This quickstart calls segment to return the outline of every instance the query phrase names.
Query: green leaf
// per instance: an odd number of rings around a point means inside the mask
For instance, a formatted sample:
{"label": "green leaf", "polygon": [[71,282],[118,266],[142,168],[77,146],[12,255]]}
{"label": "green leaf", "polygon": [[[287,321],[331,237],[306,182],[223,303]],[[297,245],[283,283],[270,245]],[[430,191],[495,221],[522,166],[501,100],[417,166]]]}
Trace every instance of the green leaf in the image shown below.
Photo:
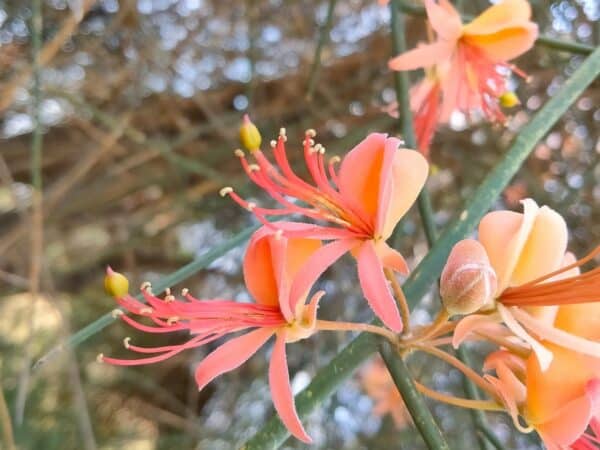
{"label": "green leaf", "polygon": [[[470,232],[493,204],[537,143],[551,128],[578,97],[596,78],[600,72],[600,47],[588,57],[558,91],[521,131],[504,157],[484,180],[458,217],[441,235],[431,250],[413,272],[403,287],[405,294],[411,305],[416,304],[429,288],[434,285],[441,271],[452,246]],[[356,338],[327,365],[320,370],[308,387],[296,396],[296,404],[301,417],[305,417],[336,389],[364,360],[378,348],[373,344],[374,338],[362,334]],[[245,450],[278,448],[287,438],[289,434],[278,418],[274,417],[244,446]]]}

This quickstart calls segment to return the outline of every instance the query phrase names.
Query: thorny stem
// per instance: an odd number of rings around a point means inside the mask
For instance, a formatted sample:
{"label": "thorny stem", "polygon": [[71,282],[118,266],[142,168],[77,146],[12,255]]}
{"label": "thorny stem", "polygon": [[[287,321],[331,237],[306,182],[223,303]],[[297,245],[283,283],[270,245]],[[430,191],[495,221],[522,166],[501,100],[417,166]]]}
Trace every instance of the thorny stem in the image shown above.
{"label": "thorny stem", "polygon": [[371,324],[335,321],[321,320],[320,319],[316,321],[316,329],[320,331],[350,331],[367,332],[385,337],[388,340],[395,346],[398,342],[398,337],[391,331],[385,328]]}
{"label": "thorny stem", "polygon": [[410,311],[407,300],[404,294],[400,285],[397,280],[393,271],[389,268],[385,268],[384,270],[386,278],[390,281],[394,295],[397,301],[398,305],[400,309],[400,313],[403,325],[403,329],[402,334],[408,334],[410,330]]}
{"label": "thorny stem", "polygon": [[415,382],[416,388],[421,393],[431,398],[441,402],[455,406],[483,411],[504,411],[503,407],[494,401],[480,400],[476,400],[460,398],[441,393],[431,389],[424,385],[416,381]]}

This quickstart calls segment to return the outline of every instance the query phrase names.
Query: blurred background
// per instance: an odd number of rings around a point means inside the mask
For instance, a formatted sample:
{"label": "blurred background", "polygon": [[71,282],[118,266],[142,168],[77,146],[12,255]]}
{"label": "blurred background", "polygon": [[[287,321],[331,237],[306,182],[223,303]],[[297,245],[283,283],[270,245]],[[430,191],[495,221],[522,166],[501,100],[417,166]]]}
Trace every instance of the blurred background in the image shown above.
{"label": "blurred background", "polygon": [[[103,293],[102,280],[107,263],[128,275],[135,290],[143,280],[157,281],[256,221],[217,191],[228,184],[257,201],[268,202],[244,175],[234,154],[241,115],[248,111],[268,142],[282,125],[288,129],[288,153],[300,171],[302,130],[313,127],[330,154],[343,154],[372,130],[397,134],[400,124],[382,111],[395,97],[392,75],[385,66],[390,55],[389,8],[372,1],[265,0],[257,1],[171,0],[43,0],[43,19],[39,103],[35,101],[32,59],[32,6],[29,1],[0,0],[0,374],[4,402],[0,401],[0,424],[11,423],[18,449],[226,449],[238,447],[274,413],[266,384],[267,347],[236,371],[221,377],[198,394],[192,369],[213,347],[192,350],[159,364],[129,369],[96,364],[96,354],[127,357],[121,340],[128,335],[139,345],[180,343],[186,336],[145,336],[117,321],[72,352],[64,351],[33,372],[30,365],[73,332],[114,308],[114,301]],[[537,147],[496,205],[519,210],[519,199],[529,196],[563,213],[571,229],[570,249],[581,255],[600,239],[600,147],[598,133],[600,88],[596,82]],[[439,228],[447,224],[506,149],[517,132],[576,69],[583,57],[538,46],[515,63],[532,77],[529,83],[513,80],[522,105],[510,111],[507,127],[492,126],[458,115],[436,134],[431,153],[432,175],[428,183]],[[366,366],[305,422],[317,449],[425,448],[419,436],[402,414],[375,415],[373,389],[382,380],[364,375]],[[530,1],[543,34],[598,46],[600,7],[596,0]],[[328,293],[320,311],[323,318],[367,321],[371,317],[356,285],[350,258],[331,268],[322,284]],[[240,246],[175,288],[188,287],[196,297],[227,297],[247,301],[239,269],[244,248]],[[293,388],[298,391],[351,337],[325,333],[288,348]],[[468,412],[434,403],[430,406],[454,449],[476,448],[476,436]],[[438,361],[419,356],[409,360],[416,377],[433,388],[463,396],[461,374]],[[395,244],[414,267],[428,250],[419,217],[413,210],[402,222]],[[43,188],[43,213],[32,220],[35,191],[32,184],[32,137],[38,114],[43,135],[41,169]],[[505,414],[488,415],[493,430],[508,449],[539,449],[536,436],[517,434]],[[438,302],[432,295],[424,298],[412,316],[415,323],[429,322]],[[423,17],[410,17],[407,24],[409,47],[426,38]],[[490,4],[484,0],[461,2],[462,12],[473,16]],[[487,348],[471,348],[477,367]],[[299,441],[288,440],[285,448],[305,448]]]}

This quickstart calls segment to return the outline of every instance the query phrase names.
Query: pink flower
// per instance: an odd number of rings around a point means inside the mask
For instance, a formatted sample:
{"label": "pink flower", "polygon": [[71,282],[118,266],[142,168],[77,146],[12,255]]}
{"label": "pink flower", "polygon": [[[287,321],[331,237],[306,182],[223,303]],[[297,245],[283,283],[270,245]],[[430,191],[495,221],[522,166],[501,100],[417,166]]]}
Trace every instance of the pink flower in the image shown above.
{"label": "pink flower", "polygon": [[[224,299],[202,300],[194,298],[185,290],[181,293],[186,300],[178,300],[168,292],[163,300],[152,295],[148,282],[143,285],[141,291],[147,303],[140,302],[128,294],[118,296],[117,301],[126,311],[149,319],[155,324],[146,325],[125,314],[120,315],[121,319],[136,329],[150,333],[167,333],[179,331],[189,331],[192,337],[183,344],[149,348],[132,345],[127,337],[124,342],[127,349],[147,356],[140,359],[119,359],[99,356],[103,362],[118,365],[138,365],[155,363],[169,358],[185,350],[205,345],[229,334],[244,331],[242,335],[228,340],[207,356],[197,367],[195,373],[196,381],[200,390],[218,376],[236,368],[246,361],[274,335],[276,339],[270,362],[269,381],[274,405],[283,423],[294,436],[307,443],[311,442],[299,419],[295,408],[290,385],[285,349],[287,343],[307,338],[316,331],[316,310],[323,291],[317,292],[306,305],[307,290],[293,300],[290,296],[290,286],[299,269],[321,245],[320,241],[306,238],[286,238],[264,226],[253,235],[244,259],[243,268],[246,286],[256,303],[241,303]],[[281,223],[281,229],[291,231],[298,228],[294,223]],[[112,277],[117,283],[106,282],[110,286],[123,283],[115,278],[116,274],[109,269],[107,279]]]}
{"label": "pink flower", "polygon": [[421,45],[390,60],[388,64],[392,70],[413,70],[419,68],[426,68],[426,78],[411,91],[411,106],[415,113],[415,127],[418,138],[418,146],[421,151],[426,151],[432,138],[436,122],[447,123],[453,110],[459,110],[467,114],[473,111],[481,111],[489,120],[504,122],[505,117],[500,108],[501,99],[508,91],[506,73],[512,70],[521,76],[525,75],[507,62],[530,49],[538,35],[538,26],[530,21],[531,9],[526,0],[504,0],[490,7],[467,25],[463,25],[459,14],[449,1],[441,0],[438,4],[433,0],[424,0],[429,21],[437,34],[437,40],[430,44]]}
{"label": "pink flower", "polygon": [[[305,292],[323,272],[345,253],[350,252],[357,258],[359,280],[364,294],[375,314],[392,330],[401,331],[402,324],[398,309],[387,284],[384,269],[391,269],[406,275],[408,268],[403,257],[385,243],[398,222],[411,206],[425,183],[428,171],[428,163],[417,151],[399,150],[400,140],[381,134],[371,134],[344,157],[337,172],[335,165],[340,159],[334,156],[326,165],[323,156],[325,149],[313,141],[315,130],[307,130],[304,141],[304,159],[313,183],[303,180],[291,168],[286,155],[285,143],[287,139],[283,128],[277,141],[272,141],[275,163],[271,163],[259,148],[249,148],[257,164],[250,164],[241,150],[236,151],[249,178],[281,205],[279,209],[262,208],[241,198],[229,187],[222,189],[221,194],[228,195],[243,207],[251,211],[264,223],[274,229],[280,229],[280,225],[267,222],[268,217],[292,214],[299,214],[328,225],[298,224],[295,230],[282,230],[286,236],[306,237],[330,241],[311,256],[292,285],[290,295],[293,300]],[[245,128],[251,129],[250,119],[245,118]],[[289,198],[298,199],[296,204]]]}

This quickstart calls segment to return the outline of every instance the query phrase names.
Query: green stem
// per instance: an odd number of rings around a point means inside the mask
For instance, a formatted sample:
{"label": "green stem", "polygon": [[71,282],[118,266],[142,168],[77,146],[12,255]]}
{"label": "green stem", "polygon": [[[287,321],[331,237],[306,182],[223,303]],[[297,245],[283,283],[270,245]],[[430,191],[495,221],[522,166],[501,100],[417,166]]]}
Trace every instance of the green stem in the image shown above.
{"label": "green stem", "polygon": [[[397,98],[400,122],[400,127],[405,143],[408,148],[416,148],[416,141],[413,124],[412,112],[410,108],[409,88],[410,84],[409,76],[407,71],[394,71],[394,82]],[[406,45],[404,27],[404,19],[403,14],[399,13],[399,4],[398,0],[392,0],[391,5],[391,14],[392,46],[394,54],[399,54],[406,51]],[[435,223],[431,203],[427,189],[424,186],[418,198],[418,206],[428,244],[431,246],[436,238]]]}
{"label": "green stem", "polygon": [[337,0],[329,0],[328,8],[325,22],[321,28],[317,45],[313,61],[310,72],[306,97],[309,101],[312,99],[316,86],[321,66],[321,58],[323,49],[328,40],[328,37],[332,26],[335,7]]}
{"label": "green stem", "polygon": [[449,450],[449,447],[439,427],[436,423],[423,398],[419,392],[418,392],[408,368],[402,358],[393,351],[388,344],[381,344],[379,350],[394,382],[398,389],[403,399],[407,409],[410,413],[415,425],[422,436],[427,446],[431,450]]}
{"label": "green stem", "polygon": [[[594,47],[574,41],[567,41],[550,37],[548,36],[540,35],[535,42],[535,45],[557,50],[584,55],[590,55],[595,49]],[[417,5],[411,4],[403,0],[400,0],[398,7],[405,13],[417,16],[426,16],[426,12],[424,7]],[[470,22],[474,17],[466,15],[461,15],[463,22]]]}

